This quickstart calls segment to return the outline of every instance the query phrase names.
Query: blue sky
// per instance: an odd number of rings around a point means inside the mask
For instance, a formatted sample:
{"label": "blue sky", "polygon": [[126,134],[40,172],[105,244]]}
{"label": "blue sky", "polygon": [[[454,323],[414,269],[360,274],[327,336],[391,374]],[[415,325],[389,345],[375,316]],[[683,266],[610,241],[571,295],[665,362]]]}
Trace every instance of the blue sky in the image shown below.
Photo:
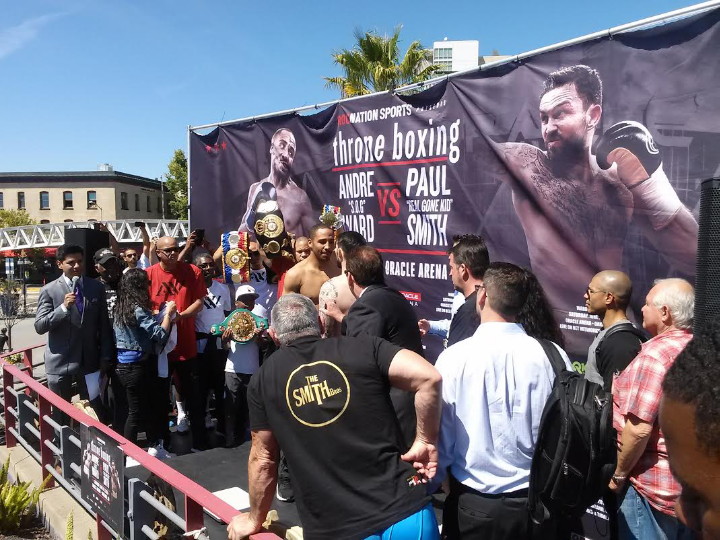
{"label": "blue sky", "polygon": [[496,49],[502,54],[515,54],[691,5],[687,1],[661,0],[606,0],[601,2],[554,0],[547,2],[524,0],[489,2],[457,0],[452,2],[365,0],[360,2],[315,0],[311,2],[224,0],[31,0],[19,2],[0,0],[0,119],[0,171],[94,170],[100,163],[111,163],[117,170],[155,178],[165,173],[174,149],[186,147],[186,127],[320,103],[338,98],[337,91],[325,89],[323,77],[340,74],[329,56],[334,50],[352,47],[354,28],[373,29],[385,33],[402,23],[403,48],[417,38],[427,47],[442,39],[479,39],[481,55]]}

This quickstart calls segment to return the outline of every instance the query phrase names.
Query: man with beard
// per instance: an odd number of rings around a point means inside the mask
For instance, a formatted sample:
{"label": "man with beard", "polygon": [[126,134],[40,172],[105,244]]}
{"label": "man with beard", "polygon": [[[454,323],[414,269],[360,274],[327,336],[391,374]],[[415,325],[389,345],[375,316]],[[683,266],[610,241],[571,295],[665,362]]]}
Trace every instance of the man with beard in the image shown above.
{"label": "man with beard", "polygon": [[316,306],[318,305],[320,290],[323,284],[330,279],[340,274],[340,270],[332,259],[332,255],[335,245],[334,230],[325,224],[319,224],[312,227],[309,234],[311,253],[308,257],[291,268],[285,276],[283,294],[294,292],[304,295],[311,299]]}
{"label": "man with beard", "polygon": [[243,232],[254,232],[255,220],[255,213],[257,209],[258,195],[264,193],[271,199],[276,200],[283,218],[285,229],[290,233],[298,237],[306,233],[318,220],[313,217],[310,200],[304,190],[292,180],[291,173],[296,151],[296,144],[294,134],[288,128],[280,128],[272,135],[270,149],[270,172],[267,177],[251,185],[248,193],[247,208],[241,222],[239,230]]}
{"label": "man with beard", "polygon": [[566,310],[576,304],[575,291],[583,289],[597,271],[603,268],[621,268],[623,260],[623,243],[632,218],[675,270],[693,275],[698,229],[696,221],[678,197],[663,170],[659,152],[649,131],[636,121],[625,121],[615,124],[600,137],[594,154],[590,148],[602,114],[602,84],[596,70],[583,65],[575,65],[551,73],[545,82],[539,106],[542,136],[546,151],[525,143],[492,144],[493,149],[504,165],[494,172],[497,178],[510,183],[515,209],[525,232],[532,268],[556,309]]}

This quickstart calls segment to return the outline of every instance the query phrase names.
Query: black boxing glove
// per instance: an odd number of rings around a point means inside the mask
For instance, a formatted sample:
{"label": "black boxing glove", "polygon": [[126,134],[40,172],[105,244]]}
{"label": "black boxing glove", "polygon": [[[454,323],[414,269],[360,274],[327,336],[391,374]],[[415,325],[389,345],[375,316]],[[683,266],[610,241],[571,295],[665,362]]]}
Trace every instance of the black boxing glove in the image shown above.
{"label": "black boxing glove", "polygon": [[596,157],[599,167],[606,170],[615,162],[618,166],[618,175],[620,179],[626,186],[631,187],[647,179],[660,167],[662,162],[660,153],[651,134],[646,127],[636,121],[624,121],[615,124],[606,131],[599,140],[596,147]]}
{"label": "black boxing glove", "polygon": [[246,223],[249,230],[253,230],[257,219],[256,214],[259,204],[272,200],[277,200],[276,190],[272,183],[266,181],[261,183],[260,187],[250,207]]}

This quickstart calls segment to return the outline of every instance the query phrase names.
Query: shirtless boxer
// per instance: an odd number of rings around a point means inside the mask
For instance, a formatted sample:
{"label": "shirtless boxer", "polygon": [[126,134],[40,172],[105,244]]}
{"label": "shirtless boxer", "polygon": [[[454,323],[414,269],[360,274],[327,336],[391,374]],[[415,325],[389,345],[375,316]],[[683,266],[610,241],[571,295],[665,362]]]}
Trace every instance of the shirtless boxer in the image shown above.
{"label": "shirtless boxer", "polygon": [[323,283],[336,276],[340,275],[340,269],[333,259],[333,251],[335,247],[334,230],[324,224],[319,224],[312,227],[309,234],[311,253],[308,257],[295,265],[287,272],[284,282],[283,294],[292,293],[298,293],[308,297],[317,305],[319,300],[319,294]]}
{"label": "shirtless boxer", "polygon": [[546,79],[539,107],[542,133],[546,151],[525,143],[490,143],[504,165],[489,173],[511,185],[514,206],[525,232],[532,267],[554,307],[568,310],[577,304],[576,295],[601,268],[622,268],[624,239],[631,219],[638,224],[648,238],[675,270],[690,275],[694,273],[698,226],[692,215],[679,199],[663,170],[660,155],[649,131],[637,122],[626,121],[613,125],[598,141],[596,156],[590,151],[594,134],[602,113],[602,84],[596,70],[578,64],[552,73]]}
{"label": "shirtless boxer", "polygon": [[323,284],[320,290],[319,298],[320,315],[323,331],[323,337],[333,337],[341,335],[339,323],[324,311],[328,307],[328,303],[334,303],[340,311],[344,317],[356,299],[350,290],[345,274],[346,266],[345,262],[348,253],[353,249],[367,244],[365,238],[360,234],[354,231],[345,231],[338,236],[335,252],[337,264],[341,270],[341,273]]}
{"label": "shirtless boxer", "polygon": [[269,191],[269,196],[277,201],[282,214],[286,230],[298,237],[306,233],[318,220],[313,214],[310,200],[304,190],[297,185],[291,178],[292,165],[295,157],[296,147],[295,138],[292,132],[286,128],[281,128],[275,132],[271,139],[270,152],[270,172],[267,177],[251,185],[248,194],[247,209],[241,221],[240,231],[254,233],[252,220],[255,209],[256,197],[261,190]]}

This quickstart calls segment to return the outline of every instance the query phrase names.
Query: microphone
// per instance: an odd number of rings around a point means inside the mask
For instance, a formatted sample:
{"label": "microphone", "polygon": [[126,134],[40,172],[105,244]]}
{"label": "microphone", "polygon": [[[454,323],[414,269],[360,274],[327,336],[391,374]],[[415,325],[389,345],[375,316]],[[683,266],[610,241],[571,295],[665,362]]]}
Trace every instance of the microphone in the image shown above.
{"label": "microphone", "polygon": [[80,278],[78,277],[80,276],[73,276],[73,277],[71,281],[72,285],[72,292],[75,294],[77,290],[78,285],[77,285]]}

